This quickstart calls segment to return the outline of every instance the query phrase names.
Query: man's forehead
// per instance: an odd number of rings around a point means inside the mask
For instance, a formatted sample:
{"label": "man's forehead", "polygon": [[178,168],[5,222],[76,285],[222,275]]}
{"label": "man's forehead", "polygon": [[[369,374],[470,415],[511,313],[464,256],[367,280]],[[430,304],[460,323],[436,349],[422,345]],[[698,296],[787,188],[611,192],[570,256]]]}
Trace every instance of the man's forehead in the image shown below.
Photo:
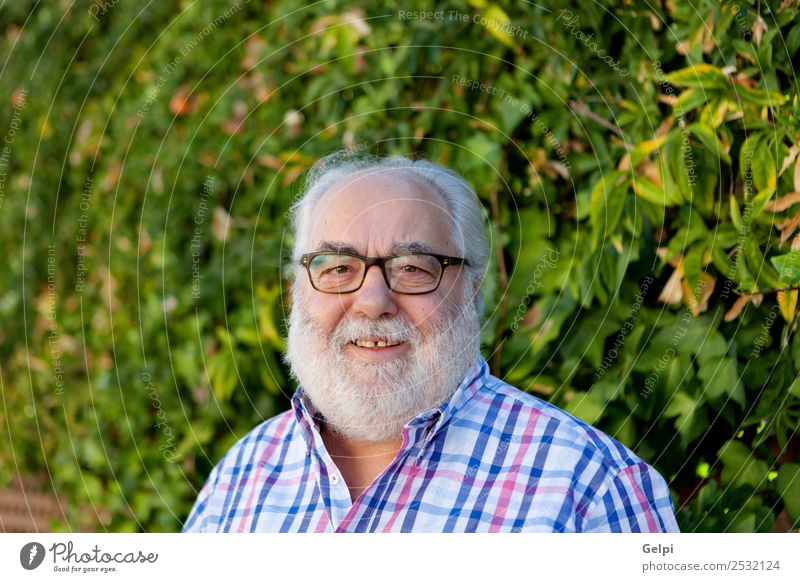
{"label": "man's forehead", "polygon": [[367,209],[381,205],[391,205],[400,209],[407,207],[411,210],[417,210],[424,206],[428,212],[438,208],[446,215],[446,205],[441,195],[422,177],[402,169],[390,169],[377,172],[362,171],[343,177],[327,189],[317,206],[331,210],[341,207],[355,206],[360,209]]}
{"label": "man's forehead", "polygon": [[442,197],[431,189],[408,180],[407,176],[394,172],[362,176],[350,176],[333,185],[321,198],[314,209],[311,222],[310,246],[319,250],[340,250],[359,254],[378,253],[382,255],[415,252],[451,252],[452,219],[446,209]]}

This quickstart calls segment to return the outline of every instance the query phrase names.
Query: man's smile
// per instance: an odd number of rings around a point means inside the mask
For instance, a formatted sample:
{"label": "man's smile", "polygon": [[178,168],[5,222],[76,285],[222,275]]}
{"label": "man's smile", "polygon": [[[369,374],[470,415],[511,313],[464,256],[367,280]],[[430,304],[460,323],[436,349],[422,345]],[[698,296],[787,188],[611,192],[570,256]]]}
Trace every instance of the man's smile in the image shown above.
{"label": "man's smile", "polygon": [[395,346],[403,342],[386,339],[358,339],[353,342],[350,342],[360,347],[369,348],[373,348],[377,347],[379,348]]}
{"label": "man's smile", "polygon": [[399,342],[383,339],[372,338],[370,339],[363,339],[356,340],[347,344],[348,351],[352,351],[355,356],[361,360],[368,363],[380,363],[389,361],[401,355],[409,349],[409,344],[405,342]]}

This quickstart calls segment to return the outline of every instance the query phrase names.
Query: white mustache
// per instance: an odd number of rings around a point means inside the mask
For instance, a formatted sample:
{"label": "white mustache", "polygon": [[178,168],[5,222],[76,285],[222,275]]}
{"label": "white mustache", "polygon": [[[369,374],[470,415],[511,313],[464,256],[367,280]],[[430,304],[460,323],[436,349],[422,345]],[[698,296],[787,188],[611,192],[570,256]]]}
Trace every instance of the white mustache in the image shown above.
{"label": "white mustache", "polygon": [[421,343],[421,334],[406,318],[394,319],[377,321],[345,319],[337,327],[331,338],[334,344],[341,345],[350,343],[360,339],[375,337],[389,340],[393,342],[405,342],[415,346]]}

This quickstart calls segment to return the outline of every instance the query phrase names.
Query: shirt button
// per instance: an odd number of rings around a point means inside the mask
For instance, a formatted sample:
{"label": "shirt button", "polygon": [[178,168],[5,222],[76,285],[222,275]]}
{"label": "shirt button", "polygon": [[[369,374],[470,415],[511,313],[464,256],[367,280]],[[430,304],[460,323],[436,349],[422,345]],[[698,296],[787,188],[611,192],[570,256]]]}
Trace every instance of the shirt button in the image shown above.
{"label": "shirt button", "polygon": [[335,485],[339,483],[340,479],[340,478],[337,473],[332,473],[331,476],[331,482]]}

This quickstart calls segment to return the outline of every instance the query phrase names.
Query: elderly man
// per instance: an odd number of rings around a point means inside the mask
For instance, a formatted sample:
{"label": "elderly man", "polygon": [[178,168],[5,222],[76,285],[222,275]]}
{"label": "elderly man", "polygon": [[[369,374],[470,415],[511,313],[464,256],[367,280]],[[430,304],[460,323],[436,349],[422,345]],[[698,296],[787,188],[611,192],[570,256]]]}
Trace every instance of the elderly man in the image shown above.
{"label": "elderly man", "polygon": [[479,351],[479,326],[482,307],[481,285],[489,253],[481,204],[460,175],[433,163],[399,157],[352,159],[335,154],[322,160],[311,172],[303,198],[294,206],[295,279],[286,358],[299,385],[292,399],[292,409],[261,424],[239,441],[212,471],[183,529],[189,532],[565,532],[678,531],[668,489],[661,475],[618,442],[558,408],[492,377]]}

